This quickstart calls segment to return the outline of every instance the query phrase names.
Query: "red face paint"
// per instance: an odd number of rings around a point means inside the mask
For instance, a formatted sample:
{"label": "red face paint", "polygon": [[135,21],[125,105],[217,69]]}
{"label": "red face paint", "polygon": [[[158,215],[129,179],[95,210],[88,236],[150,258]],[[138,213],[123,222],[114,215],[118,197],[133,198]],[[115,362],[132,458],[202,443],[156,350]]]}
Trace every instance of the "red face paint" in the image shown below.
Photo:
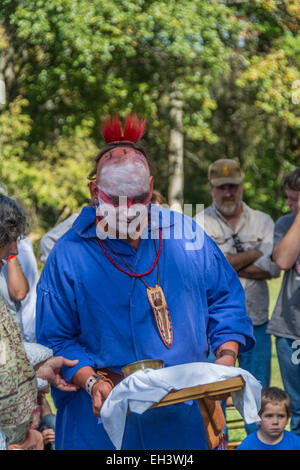
{"label": "red face paint", "polygon": [[129,209],[132,205],[136,204],[140,204],[147,205],[151,200],[151,192],[148,193],[143,195],[134,197],[135,198],[124,196],[111,196],[107,195],[104,191],[99,188],[98,189],[98,193],[100,198],[102,199],[104,203],[109,204],[117,208],[120,204],[120,197],[121,199],[122,197],[121,202],[124,201],[125,203],[125,197],[126,199],[127,206]]}

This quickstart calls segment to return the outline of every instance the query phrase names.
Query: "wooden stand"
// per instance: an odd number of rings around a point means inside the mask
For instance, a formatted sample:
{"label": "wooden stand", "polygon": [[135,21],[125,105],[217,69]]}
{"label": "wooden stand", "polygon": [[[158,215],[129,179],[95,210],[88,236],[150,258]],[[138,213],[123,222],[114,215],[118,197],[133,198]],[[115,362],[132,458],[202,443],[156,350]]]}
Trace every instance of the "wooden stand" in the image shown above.
{"label": "wooden stand", "polygon": [[169,392],[160,402],[151,407],[154,408],[178,403],[191,400],[220,396],[235,391],[241,390],[244,386],[244,381],[241,375],[233,378],[217,382],[191,387]]}
{"label": "wooden stand", "polygon": [[[205,428],[208,448],[209,450],[216,448],[220,443],[222,436],[222,432],[226,423],[224,415],[218,399],[221,400],[222,395],[230,393],[234,391],[242,390],[244,386],[244,380],[240,375],[234,378],[202,385],[191,387],[169,392],[160,402],[152,406],[152,408],[157,408],[163,406],[175,404],[191,400],[197,400],[200,408]],[[212,400],[209,398],[214,398],[217,400]]]}

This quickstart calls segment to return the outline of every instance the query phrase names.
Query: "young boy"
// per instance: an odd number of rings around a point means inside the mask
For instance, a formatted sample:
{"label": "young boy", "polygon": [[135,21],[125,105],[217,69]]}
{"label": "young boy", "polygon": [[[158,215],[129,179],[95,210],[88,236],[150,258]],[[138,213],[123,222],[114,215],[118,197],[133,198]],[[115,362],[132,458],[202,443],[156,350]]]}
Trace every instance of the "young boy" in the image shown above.
{"label": "young boy", "polygon": [[291,432],[284,430],[287,424],[291,415],[290,406],[290,398],[286,392],[276,387],[267,387],[262,390],[261,408],[260,413],[261,421],[259,430],[248,435],[237,448],[237,450],[300,450],[300,437]]}

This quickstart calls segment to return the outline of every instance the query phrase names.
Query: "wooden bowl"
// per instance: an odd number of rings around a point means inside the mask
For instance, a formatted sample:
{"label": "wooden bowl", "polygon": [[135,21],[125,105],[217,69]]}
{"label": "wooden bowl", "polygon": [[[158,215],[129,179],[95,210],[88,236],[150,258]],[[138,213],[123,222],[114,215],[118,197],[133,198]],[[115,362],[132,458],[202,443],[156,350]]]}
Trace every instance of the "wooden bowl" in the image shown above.
{"label": "wooden bowl", "polygon": [[125,377],[126,377],[139,370],[144,370],[149,368],[154,369],[159,369],[164,367],[164,361],[157,359],[146,359],[144,360],[138,361],[127,365],[122,368],[122,371]]}

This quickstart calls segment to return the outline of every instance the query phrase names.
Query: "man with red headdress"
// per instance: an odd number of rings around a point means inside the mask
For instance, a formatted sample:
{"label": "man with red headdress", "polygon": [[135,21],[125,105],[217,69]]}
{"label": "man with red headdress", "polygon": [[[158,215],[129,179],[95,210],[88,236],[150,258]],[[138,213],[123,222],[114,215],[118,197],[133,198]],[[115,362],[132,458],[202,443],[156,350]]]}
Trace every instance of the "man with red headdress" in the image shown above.
{"label": "man with red headdress", "polygon": [[[56,244],[45,264],[38,288],[37,313],[37,337],[40,342],[52,348],[55,353],[71,359],[78,359],[78,365],[64,371],[64,378],[79,387],[73,394],[52,390],[57,409],[56,432],[56,449],[115,449],[100,420],[102,404],[117,381],[123,366],[147,358],[163,359],[165,366],[206,361],[209,347],[215,352],[218,364],[234,366],[238,350],[248,350],[254,343],[251,320],[246,314],[243,290],[236,274],[215,244],[191,218],[150,203],[153,186],[153,179],[147,154],[137,142],[143,134],[145,121],[134,117],[127,117],[123,133],[119,120],[115,118],[104,125],[103,134],[108,144],[98,155],[91,175],[90,192],[96,207],[88,206],[83,209],[71,228]],[[149,410],[141,415],[130,413],[127,417],[122,449],[206,449],[207,445],[202,418],[197,401],[193,401]]]}

